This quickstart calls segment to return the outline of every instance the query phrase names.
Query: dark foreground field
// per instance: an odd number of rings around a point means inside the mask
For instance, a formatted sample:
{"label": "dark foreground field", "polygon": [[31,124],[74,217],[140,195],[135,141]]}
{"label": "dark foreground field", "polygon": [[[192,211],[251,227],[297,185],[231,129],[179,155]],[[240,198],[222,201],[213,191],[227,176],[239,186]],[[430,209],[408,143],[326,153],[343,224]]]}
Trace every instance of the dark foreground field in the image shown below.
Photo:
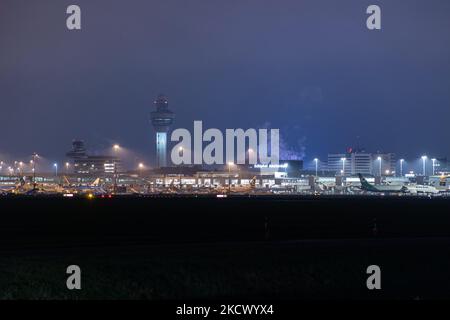
{"label": "dark foreground field", "polygon": [[[102,299],[203,299],[244,298],[310,299],[333,298],[374,299],[385,298],[416,299],[450,298],[450,201],[445,199],[411,198],[329,198],[325,197],[297,198],[170,198],[63,199],[59,198],[0,198],[0,299]],[[82,290],[74,292],[66,289],[66,267],[73,263],[82,268]],[[373,264],[380,265],[382,272],[382,289],[374,292],[366,288],[366,267]]]}

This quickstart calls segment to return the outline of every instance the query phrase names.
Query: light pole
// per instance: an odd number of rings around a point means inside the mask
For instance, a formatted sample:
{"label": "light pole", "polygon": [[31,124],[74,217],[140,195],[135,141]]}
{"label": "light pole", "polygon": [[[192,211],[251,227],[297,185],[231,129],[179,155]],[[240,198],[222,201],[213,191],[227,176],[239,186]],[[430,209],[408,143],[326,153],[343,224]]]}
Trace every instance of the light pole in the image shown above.
{"label": "light pole", "polygon": [[[142,171],[144,168],[145,167],[143,163],[139,163],[138,166],[139,175],[138,176],[142,179],[143,176]],[[144,186],[145,188],[145,183]]]}
{"label": "light pole", "polygon": [[228,168],[229,174],[228,179],[229,177],[228,181],[229,179],[228,184],[229,192],[231,192],[231,167],[235,164],[232,162],[228,162]]}
{"label": "light pole", "polygon": [[284,169],[285,177],[287,177],[287,173],[288,163],[284,163],[286,164],[283,164]]}
{"label": "light pole", "polygon": [[53,163],[55,164],[53,165],[55,169],[55,176],[58,177],[58,164],[57,163]]}
{"label": "light pole", "polygon": [[404,159],[400,159],[400,176],[403,176],[403,165]]}
{"label": "light pole", "polygon": [[315,165],[315,173],[317,179],[318,176],[318,160],[319,162],[318,158],[316,158],[314,159]]}
{"label": "light pole", "polygon": [[345,174],[345,164],[346,158],[341,158],[342,164],[342,176],[346,175]]}
{"label": "light pole", "polygon": [[34,160],[30,160],[30,167],[33,174],[33,183],[34,185],[35,175],[35,162]]}
{"label": "light pole", "polygon": [[427,175],[426,174],[426,163],[427,157],[428,156],[424,155],[421,157],[423,164],[423,176]]}
{"label": "light pole", "polygon": [[376,159],[379,161],[379,175],[381,178],[382,174],[382,159],[380,156]]}
{"label": "light pole", "polygon": [[436,160],[434,157],[432,160],[432,174],[434,177],[435,173],[435,166]]}
{"label": "light pole", "polygon": [[115,155],[115,159],[113,159],[114,169],[113,178],[114,176],[113,183],[114,183],[113,188],[113,192],[116,193],[117,191],[117,162],[118,164],[117,157],[117,153],[119,152],[120,148],[121,147],[117,144],[113,145],[113,147]]}
{"label": "light pole", "polygon": [[66,162],[65,165],[66,170],[66,174],[70,173],[69,172],[70,163],[68,162]]}
{"label": "light pole", "polygon": [[33,187],[35,190],[36,186],[36,159],[38,158],[38,154],[37,153],[33,153],[32,156],[32,160],[31,160],[33,167],[32,169],[33,173]]}

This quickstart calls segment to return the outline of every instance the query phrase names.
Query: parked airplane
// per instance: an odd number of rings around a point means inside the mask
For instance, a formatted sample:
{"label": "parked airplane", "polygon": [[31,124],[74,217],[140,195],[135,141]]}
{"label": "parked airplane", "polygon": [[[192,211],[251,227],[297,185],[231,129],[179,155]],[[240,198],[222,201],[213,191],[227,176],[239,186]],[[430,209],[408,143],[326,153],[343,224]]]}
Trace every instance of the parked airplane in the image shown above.
{"label": "parked airplane", "polygon": [[2,185],[4,186],[0,186],[0,194],[4,195],[10,193],[14,192],[17,188],[17,186],[13,185]]}
{"label": "parked airplane", "polygon": [[70,183],[68,179],[64,175],[63,180],[64,184],[63,188],[66,192],[80,194],[105,194],[107,193],[105,189],[100,186],[100,178],[95,179],[93,182],[87,185],[74,185]]}
{"label": "parked airplane", "polygon": [[214,187],[213,192],[222,194],[225,193],[236,193],[243,194],[253,192],[256,188],[256,176],[255,176],[250,180],[248,185],[242,185],[232,186],[234,185],[228,186],[224,186]]}
{"label": "parked airplane", "polygon": [[412,185],[407,185],[406,187],[408,192],[412,194],[439,194],[440,192],[439,190],[432,186],[426,185],[418,185],[414,184]]}
{"label": "parked airplane", "polygon": [[403,193],[407,192],[407,187],[404,185],[373,185],[368,182],[362,175],[363,174],[358,174],[361,184],[361,190],[369,192],[382,193]]}

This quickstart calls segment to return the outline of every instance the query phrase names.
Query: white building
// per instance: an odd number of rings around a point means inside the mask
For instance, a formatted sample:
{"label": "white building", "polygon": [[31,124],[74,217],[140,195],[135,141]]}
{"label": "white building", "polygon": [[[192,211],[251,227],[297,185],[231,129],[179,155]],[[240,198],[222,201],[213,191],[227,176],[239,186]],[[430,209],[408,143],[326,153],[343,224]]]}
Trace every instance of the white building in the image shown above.
{"label": "white building", "polygon": [[372,174],[377,176],[384,175],[390,175],[396,172],[396,159],[395,154],[391,153],[376,153],[378,154],[373,154],[373,166],[374,166]]}
{"label": "white building", "polygon": [[393,153],[381,154],[376,154],[364,152],[351,152],[347,153],[328,154],[328,170],[333,171],[338,175],[342,174],[346,176],[359,174],[365,174],[380,175],[380,167],[382,175],[389,175],[395,172],[395,157]]}

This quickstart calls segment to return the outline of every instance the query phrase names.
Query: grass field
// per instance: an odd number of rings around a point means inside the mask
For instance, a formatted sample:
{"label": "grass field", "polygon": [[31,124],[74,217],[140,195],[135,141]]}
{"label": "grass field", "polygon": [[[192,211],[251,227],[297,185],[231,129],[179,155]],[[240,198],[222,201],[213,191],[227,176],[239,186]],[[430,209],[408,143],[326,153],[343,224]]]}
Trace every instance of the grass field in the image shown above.
{"label": "grass field", "polygon": [[[237,298],[316,299],[340,298],[365,299],[379,298],[410,299],[450,298],[448,270],[450,270],[450,246],[446,245],[387,242],[381,245],[374,243],[360,243],[354,241],[344,244],[335,243],[232,244],[139,247],[118,249],[110,248],[103,252],[91,251],[83,254],[71,253],[59,255],[0,257],[0,299],[206,299]],[[70,291],[66,289],[66,267],[72,264],[78,264],[82,270],[82,291]],[[382,290],[375,292],[366,289],[366,267],[372,264],[378,264],[382,270]]]}
{"label": "grass field", "polygon": [[[450,298],[450,221],[447,201],[378,198],[338,199],[228,199],[224,201],[215,199],[153,199],[73,200],[32,198],[28,199],[0,199],[1,222],[0,227],[0,299],[139,299],[162,300],[185,299],[250,299],[254,298],[287,299],[419,299]],[[66,287],[66,267],[73,264],[80,265],[82,272],[82,291],[69,291]],[[382,271],[382,290],[370,292],[366,286],[366,267],[374,264],[380,266]],[[373,233],[374,220],[378,231]]]}

